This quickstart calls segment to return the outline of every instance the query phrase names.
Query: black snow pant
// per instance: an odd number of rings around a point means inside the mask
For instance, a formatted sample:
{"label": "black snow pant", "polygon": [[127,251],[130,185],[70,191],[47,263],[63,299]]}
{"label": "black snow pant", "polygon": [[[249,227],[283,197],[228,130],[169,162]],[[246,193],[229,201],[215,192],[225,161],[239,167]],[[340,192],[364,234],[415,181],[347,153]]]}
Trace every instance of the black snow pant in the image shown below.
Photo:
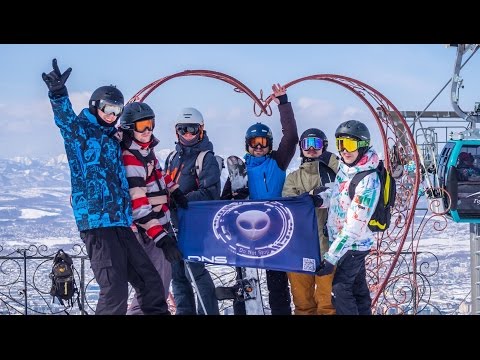
{"label": "black snow pant", "polygon": [[290,307],[291,301],[290,292],[287,274],[284,272],[272,270],[266,270],[267,286],[269,293],[269,303],[272,315],[292,315],[291,305]]}
{"label": "black snow pant", "polygon": [[139,304],[144,314],[169,315],[163,283],[158,273],[130,227],[108,227],[92,229],[80,232],[80,236],[85,244],[87,253],[91,262],[91,267],[100,289],[99,299],[96,308],[96,315],[125,315],[127,311],[128,293],[128,282],[132,285],[136,292]]}
{"label": "black snow pant", "polygon": [[[246,315],[246,310],[245,301],[241,300],[234,299],[233,303],[233,307],[234,315]],[[240,267],[236,267],[236,280],[238,280],[242,279],[242,268]]]}
{"label": "black snow pant", "polygon": [[335,308],[337,315],[371,315],[371,299],[369,290],[366,279],[365,259],[370,251],[355,251],[349,250],[341,257],[337,264],[333,281],[333,286],[332,291],[333,295],[332,302]]}

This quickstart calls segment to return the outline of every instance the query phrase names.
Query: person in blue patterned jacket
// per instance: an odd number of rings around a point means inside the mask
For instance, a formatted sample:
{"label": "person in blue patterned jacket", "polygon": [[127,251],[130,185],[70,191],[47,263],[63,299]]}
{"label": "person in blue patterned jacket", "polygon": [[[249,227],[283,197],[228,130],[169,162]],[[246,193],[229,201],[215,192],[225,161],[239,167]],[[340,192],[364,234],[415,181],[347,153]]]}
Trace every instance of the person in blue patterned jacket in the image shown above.
{"label": "person in blue patterned jacket", "polygon": [[100,87],[93,92],[89,102],[89,106],[76,115],[72,107],[65,84],[72,70],[68,69],[62,74],[59,69],[56,59],[52,59],[53,71],[41,75],[49,90],[48,94],[53,110],[55,123],[59,128],[63,138],[70,168],[72,193],[71,202],[76,222],[81,238],[85,244],[95,278],[100,288],[100,292],[95,314],[108,315],[126,315],[128,298],[128,281],[132,284],[137,294],[140,307],[145,314],[169,314],[162,282],[159,275],[131,229],[132,219],[132,211],[128,184],[121,156],[120,137],[115,126],[118,117],[123,110],[124,98],[121,92],[113,85]]}

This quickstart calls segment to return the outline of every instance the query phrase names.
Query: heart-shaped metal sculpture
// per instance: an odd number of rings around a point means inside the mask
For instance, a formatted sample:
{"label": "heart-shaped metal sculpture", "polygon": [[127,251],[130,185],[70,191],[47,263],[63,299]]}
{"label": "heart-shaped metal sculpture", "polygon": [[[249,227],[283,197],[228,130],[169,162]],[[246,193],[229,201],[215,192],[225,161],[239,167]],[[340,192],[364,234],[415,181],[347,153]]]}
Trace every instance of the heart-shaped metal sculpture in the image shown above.
{"label": "heart-shaped metal sculpture", "polygon": [[[304,81],[319,80],[337,84],[357,96],[367,107],[378,125],[382,139],[386,168],[393,172],[397,182],[397,198],[390,228],[383,233],[377,233],[377,242],[367,260],[367,277],[372,296],[372,312],[377,313],[387,313],[391,307],[399,308],[406,304],[416,312],[423,296],[428,297],[429,293],[425,288],[425,282],[416,280],[422,276],[422,269],[417,269],[417,249],[419,239],[416,232],[409,231],[413,221],[418,200],[418,192],[421,178],[418,165],[412,173],[403,170],[404,165],[413,162],[419,164],[419,159],[414,138],[409,127],[401,113],[385,96],[365,83],[345,76],[332,74],[316,74],[293,80],[284,85],[286,89]],[[264,100],[262,90],[259,97],[243,83],[229,75],[211,70],[186,70],[159,79],[149,84],[136,93],[128,102],[144,101],[153,91],[166,82],[175,78],[189,76],[200,76],[212,78],[231,84],[236,92],[243,93],[253,100],[253,111],[256,116],[270,116],[272,113],[270,108],[271,96]],[[408,248],[404,248],[406,243],[410,244]],[[419,289],[421,283],[423,288]],[[395,276],[391,276],[395,271]]]}

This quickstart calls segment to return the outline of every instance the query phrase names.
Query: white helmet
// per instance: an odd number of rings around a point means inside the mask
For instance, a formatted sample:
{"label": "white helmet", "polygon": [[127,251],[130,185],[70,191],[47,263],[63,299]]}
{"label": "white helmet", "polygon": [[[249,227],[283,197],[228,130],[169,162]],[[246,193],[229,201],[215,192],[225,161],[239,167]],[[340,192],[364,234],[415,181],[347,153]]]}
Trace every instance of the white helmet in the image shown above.
{"label": "white helmet", "polygon": [[202,115],[197,109],[189,107],[190,108],[183,108],[177,118],[177,124],[187,123],[204,125],[204,120]]}

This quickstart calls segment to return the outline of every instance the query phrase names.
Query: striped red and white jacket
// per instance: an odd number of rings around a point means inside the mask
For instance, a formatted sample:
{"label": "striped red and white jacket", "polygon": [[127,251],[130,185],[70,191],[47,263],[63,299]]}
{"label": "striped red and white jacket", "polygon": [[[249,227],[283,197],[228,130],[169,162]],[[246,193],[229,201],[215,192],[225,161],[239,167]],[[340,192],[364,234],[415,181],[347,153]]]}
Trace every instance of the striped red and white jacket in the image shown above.
{"label": "striped red and white jacket", "polygon": [[[129,141],[124,134],[124,138],[122,142],[122,157],[126,172],[132,205],[133,215],[133,221],[139,230],[147,235],[149,239],[159,240],[166,235],[164,225],[170,222],[170,212],[169,208],[170,194],[179,187],[161,168],[158,160],[155,155],[154,148],[158,143],[158,140],[152,136],[152,141],[145,149],[134,141]],[[135,154],[141,155],[143,159],[136,158]]]}

